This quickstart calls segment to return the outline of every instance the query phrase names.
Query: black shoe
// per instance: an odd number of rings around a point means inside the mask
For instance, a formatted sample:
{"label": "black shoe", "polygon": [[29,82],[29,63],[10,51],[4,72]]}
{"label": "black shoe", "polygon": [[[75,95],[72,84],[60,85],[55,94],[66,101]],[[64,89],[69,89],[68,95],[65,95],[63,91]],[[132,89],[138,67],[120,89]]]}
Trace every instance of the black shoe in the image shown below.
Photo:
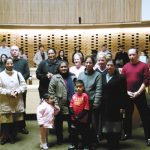
{"label": "black shoe", "polygon": [[125,140],[132,139],[132,136],[128,136],[127,134],[124,134],[121,138],[120,140],[124,141]]}
{"label": "black shoe", "polygon": [[10,139],[10,144],[15,144],[16,140],[15,142],[15,139],[11,138],[13,139]]}
{"label": "black shoe", "polygon": [[1,141],[1,145],[3,145],[7,143],[8,142],[7,139],[2,138]]}
{"label": "black shoe", "polygon": [[147,142],[147,146],[150,146],[150,139],[148,139]]}
{"label": "black shoe", "polygon": [[22,128],[24,129],[19,130],[20,133],[25,134],[29,134],[29,132],[26,128]]}

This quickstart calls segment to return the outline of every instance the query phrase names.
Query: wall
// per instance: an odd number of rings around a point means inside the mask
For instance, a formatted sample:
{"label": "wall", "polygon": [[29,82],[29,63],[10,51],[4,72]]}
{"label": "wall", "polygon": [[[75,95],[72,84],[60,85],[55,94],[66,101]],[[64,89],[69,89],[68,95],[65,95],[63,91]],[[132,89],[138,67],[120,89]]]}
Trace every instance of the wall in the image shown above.
{"label": "wall", "polygon": [[125,50],[127,50],[132,47],[134,47],[140,50],[145,50],[143,49],[149,50],[150,46],[149,38],[150,32],[150,27],[141,27],[137,28],[107,28],[99,29],[101,28],[95,29],[0,29],[0,41],[2,38],[6,38],[9,46],[16,44],[20,47],[23,47],[27,56],[29,61],[30,67],[34,66],[32,59],[38,48],[38,45],[41,43],[45,45],[46,50],[49,48],[55,48],[57,52],[61,49],[65,50],[66,57],[67,55],[70,63],[71,62],[72,54],[74,50],[74,49],[77,45],[81,46],[81,49],[85,56],[91,54],[91,50],[93,49],[100,50],[103,43],[106,43],[108,48],[112,51],[112,52],[114,56],[118,49],[118,45],[125,45]]}
{"label": "wall", "polygon": [[94,25],[92,24],[113,23],[118,23],[139,22],[141,19],[141,0],[0,0],[0,24],[9,25],[9,24],[14,25],[39,25],[43,26],[48,25],[54,25],[52,26],[58,25],[62,26],[75,25],[79,25],[79,17],[81,17],[81,24],[89,24]]}

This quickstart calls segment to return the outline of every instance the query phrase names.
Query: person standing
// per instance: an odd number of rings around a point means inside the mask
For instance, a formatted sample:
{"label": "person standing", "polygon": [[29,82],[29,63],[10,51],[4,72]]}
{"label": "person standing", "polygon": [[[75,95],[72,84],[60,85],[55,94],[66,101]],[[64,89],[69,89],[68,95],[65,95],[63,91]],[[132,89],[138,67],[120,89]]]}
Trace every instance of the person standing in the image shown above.
{"label": "person standing", "polygon": [[7,55],[6,54],[2,54],[0,58],[0,72],[4,70],[5,68],[5,64],[7,57]]}
{"label": "person standing", "polygon": [[4,39],[6,38],[2,39],[0,49],[0,57],[2,54],[6,54],[8,58],[9,57],[11,56],[10,51],[10,49],[7,45],[6,39]]}
{"label": "person standing", "polygon": [[101,110],[101,133],[103,137],[107,139],[108,144],[109,148],[117,148],[118,146],[121,135],[122,127],[122,113],[126,112],[125,111],[126,102],[127,98],[127,85],[125,77],[118,72],[115,67],[115,62],[112,60],[108,60],[107,64],[106,65],[107,73],[102,75],[102,85],[103,89],[102,90],[103,92]]}
{"label": "person standing", "polygon": [[47,92],[45,95],[44,93],[43,99],[39,106],[37,108],[37,118],[38,124],[40,127],[40,148],[44,149],[42,150],[47,150],[48,148],[48,129],[54,128],[54,122],[55,116],[60,110],[60,108],[59,107],[55,105],[54,101],[54,97],[50,96]]}
{"label": "person standing", "polygon": [[56,57],[56,53],[55,49],[49,49],[48,52],[48,59],[45,60],[40,63],[36,71],[36,76],[38,80],[39,78],[39,89],[38,87],[40,98],[42,99],[44,94],[48,92],[48,89],[49,83],[53,75],[56,74],[58,65],[59,65],[59,59],[58,61]]}
{"label": "person standing", "polygon": [[[20,56],[19,47],[15,45],[11,46],[11,55],[13,59],[14,69],[14,70],[19,71],[22,75],[24,78],[26,82],[28,78],[29,78],[30,74],[29,66],[27,60],[26,60],[22,58],[20,58]],[[24,134],[28,134],[29,132],[26,128],[25,117],[25,113],[24,115],[24,120],[18,124],[18,128],[19,132],[23,133]],[[26,110],[26,98],[27,90],[23,93],[24,107]]]}
{"label": "person standing", "polygon": [[84,71],[85,67],[85,66],[82,65],[82,58],[80,54],[78,53],[77,52],[74,56],[74,66],[71,66],[69,69],[70,72],[76,75],[77,79],[79,75],[79,74]]}
{"label": "person standing", "polygon": [[116,53],[115,58],[115,63],[117,68],[122,68],[125,64],[129,62],[129,58],[127,52],[124,51],[124,47],[125,46],[121,45],[117,48],[119,48],[119,51]]}
{"label": "person standing", "polygon": [[39,44],[39,49],[34,56],[33,61],[37,66],[42,62],[40,61],[47,60],[48,56],[46,51],[45,53],[44,47],[45,46],[41,44],[40,46]]}
{"label": "person standing", "polygon": [[93,69],[94,65],[95,65],[95,61],[93,57],[91,56],[87,56],[85,59],[85,70],[79,74],[78,79],[78,80],[82,80],[84,82],[85,88],[86,93],[88,93],[89,99],[90,110],[89,111],[90,115],[89,120],[90,118],[90,123],[92,128],[91,129],[91,134],[90,141],[92,145],[92,147],[94,150],[96,146],[98,141],[97,140],[98,133],[99,121],[100,108],[102,97],[102,81],[101,74]]}
{"label": "person standing", "polygon": [[61,61],[63,61],[63,60],[67,62],[68,62],[68,60],[66,56],[65,55],[65,51],[64,50],[60,50],[58,53],[57,59]]}
{"label": "person standing", "polygon": [[148,146],[150,146],[150,113],[148,109],[145,92],[145,89],[148,84],[147,76],[145,75],[149,74],[149,70],[148,65],[140,61],[139,60],[138,54],[138,50],[133,48],[131,49],[129,49],[128,54],[130,60],[131,61],[124,65],[124,66],[122,70],[122,73],[125,77],[127,81],[127,86],[128,100],[127,102],[128,106],[126,107],[126,111],[125,130],[125,138],[131,138],[132,136],[132,116],[134,109],[134,104],[135,104],[137,108],[141,118],[143,125],[145,137],[146,141]]}
{"label": "person standing", "polygon": [[87,149],[89,148],[89,144],[87,139],[89,138],[89,133],[88,135],[89,127],[88,118],[89,104],[88,95],[85,93],[84,88],[84,84],[82,80],[78,80],[75,82],[76,92],[72,97],[71,102],[70,100],[70,104],[71,120],[71,146],[70,144],[68,150],[71,149],[78,149],[79,143],[78,135],[81,134],[81,136],[82,148]]}
{"label": "person standing", "polygon": [[7,142],[9,142],[13,144],[15,142],[15,138],[17,133],[16,128],[16,123],[21,122],[19,121],[23,120],[24,106],[23,98],[22,96],[23,92],[25,92],[27,88],[26,83],[21,73],[13,69],[13,62],[12,58],[8,58],[6,61],[5,68],[5,70],[0,73],[0,111],[1,135],[1,143],[2,145],[6,143]]}
{"label": "person standing", "polygon": [[59,106],[60,107],[60,111],[58,115],[56,115],[55,122],[55,127],[57,139],[57,143],[60,144],[63,142],[63,121],[66,120],[67,120],[68,124],[68,128],[69,134],[70,136],[70,119],[69,106],[71,98],[74,93],[74,87],[75,75],[69,72],[69,67],[67,62],[65,61],[60,61],[60,62],[57,69],[57,74],[53,75],[50,81],[48,91],[49,94],[55,97],[55,104]]}

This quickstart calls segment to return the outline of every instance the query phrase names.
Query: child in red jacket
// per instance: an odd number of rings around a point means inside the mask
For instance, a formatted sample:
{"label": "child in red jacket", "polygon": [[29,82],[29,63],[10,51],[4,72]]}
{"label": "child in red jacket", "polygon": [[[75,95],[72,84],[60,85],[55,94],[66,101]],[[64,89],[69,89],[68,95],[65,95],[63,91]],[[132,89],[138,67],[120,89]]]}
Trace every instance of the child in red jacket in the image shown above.
{"label": "child in red jacket", "polygon": [[80,133],[82,138],[81,140],[83,148],[87,148],[89,143],[88,138],[89,137],[88,134],[89,128],[88,119],[89,103],[88,96],[84,91],[84,84],[82,80],[77,80],[75,84],[76,88],[76,92],[72,97],[70,104],[71,119],[72,123],[71,128],[71,140],[72,144],[70,145],[68,149],[74,149],[78,148],[79,141],[78,136]]}

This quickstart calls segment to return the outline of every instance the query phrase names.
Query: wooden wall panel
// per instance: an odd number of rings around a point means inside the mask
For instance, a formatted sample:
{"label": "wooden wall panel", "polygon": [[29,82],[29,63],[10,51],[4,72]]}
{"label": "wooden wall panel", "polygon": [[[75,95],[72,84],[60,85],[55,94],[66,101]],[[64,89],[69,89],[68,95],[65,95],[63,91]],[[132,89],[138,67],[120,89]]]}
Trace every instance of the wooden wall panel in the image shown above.
{"label": "wooden wall panel", "polygon": [[94,25],[92,24],[113,23],[117,23],[134,22],[141,21],[141,0],[0,0],[0,24],[10,25],[43,25],[41,26],[49,25],[53,26],[58,25],[66,26],[74,24],[75,25],[79,25],[79,17],[81,17],[81,24],[89,24]]}
{"label": "wooden wall panel", "polygon": [[10,46],[16,43],[19,47],[23,47],[25,51],[25,53],[28,57],[29,64],[33,67],[34,66],[33,61],[33,57],[36,52],[38,49],[38,45],[40,44],[44,44],[47,51],[50,48],[55,48],[57,52],[61,49],[65,49],[65,53],[69,60],[71,66],[71,62],[73,51],[74,53],[74,49],[78,44],[81,48],[81,49],[85,56],[91,54],[91,50],[96,49],[96,50],[100,50],[103,43],[107,44],[108,49],[112,51],[114,57],[119,45],[124,45],[126,52],[129,48],[134,47],[140,50],[144,50],[145,49],[149,51],[150,49],[149,34],[150,36],[150,29],[149,27],[145,28],[113,28],[107,29],[109,28],[103,29],[79,29],[57,30],[56,29],[46,30],[42,29],[38,30],[34,30],[28,29],[24,30],[16,29],[0,29],[0,40],[4,38],[6,38],[9,47]]}

